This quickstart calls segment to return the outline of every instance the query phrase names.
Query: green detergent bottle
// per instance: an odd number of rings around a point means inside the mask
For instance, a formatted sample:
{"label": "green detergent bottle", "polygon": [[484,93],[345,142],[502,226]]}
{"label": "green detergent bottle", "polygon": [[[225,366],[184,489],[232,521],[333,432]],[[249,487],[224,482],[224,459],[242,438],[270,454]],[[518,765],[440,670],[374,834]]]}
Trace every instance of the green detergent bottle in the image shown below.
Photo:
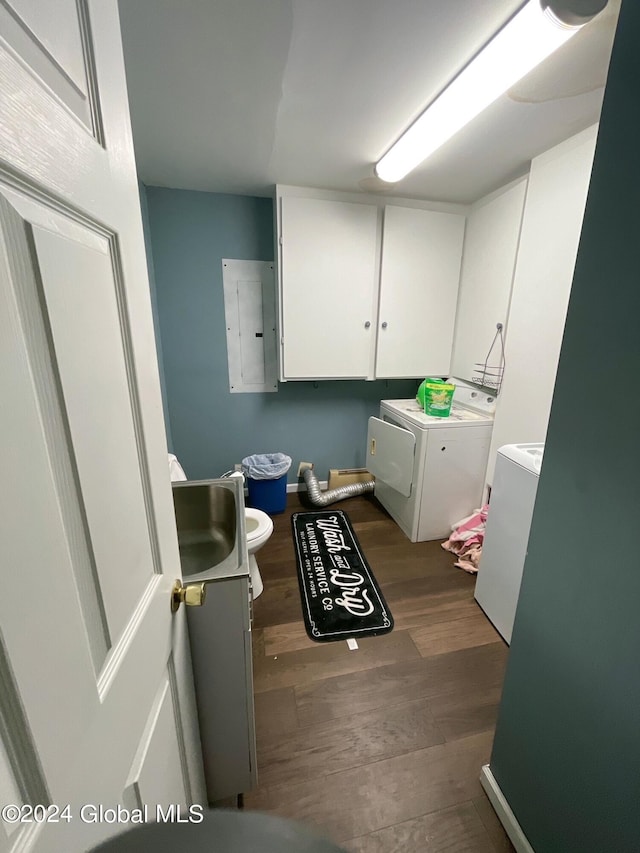
{"label": "green detergent bottle", "polygon": [[454,384],[447,383],[440,379],[428,377],[420,384],[417,393],[416,400],[426,415],[438,417],[448,417],[450,413],[455,388]]}

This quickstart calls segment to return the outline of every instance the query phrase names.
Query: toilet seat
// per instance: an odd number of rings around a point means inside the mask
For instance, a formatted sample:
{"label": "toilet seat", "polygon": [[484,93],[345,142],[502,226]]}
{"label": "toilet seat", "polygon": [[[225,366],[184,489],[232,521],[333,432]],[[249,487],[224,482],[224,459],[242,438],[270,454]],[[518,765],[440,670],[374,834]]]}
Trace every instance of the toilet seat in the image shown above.
{"label": "toilet seat", "polygon": [[245,522],[247,543],[249,551],[257,550],[260,547],[269,539],[273,531],[273,521],[266,513],[261,510],[253,508],[245,508]]}

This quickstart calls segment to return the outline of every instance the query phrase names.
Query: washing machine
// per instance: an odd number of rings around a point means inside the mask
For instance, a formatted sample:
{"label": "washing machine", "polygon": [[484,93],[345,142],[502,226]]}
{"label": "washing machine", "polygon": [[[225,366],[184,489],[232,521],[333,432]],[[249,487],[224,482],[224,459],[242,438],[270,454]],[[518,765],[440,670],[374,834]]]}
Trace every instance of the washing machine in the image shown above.
{"label": "washing machine", "polygon": [[450,379],[456,386],[450,414],[445,418],[426,415],[415,399],[381,400],[379,417],[369,418],[366,468],[376,477],[375,495],[412,542],[448,538],[453,524],[468,515],[482,504],[495,407],[495,399],[492,395]]}
{"label": "washing machine", "polygon": [[515,615],[520,589],[544,448],[544,443],[504,445],[498,451],[488,516],[475,591],[475,598],[506,642],[510,644]]}

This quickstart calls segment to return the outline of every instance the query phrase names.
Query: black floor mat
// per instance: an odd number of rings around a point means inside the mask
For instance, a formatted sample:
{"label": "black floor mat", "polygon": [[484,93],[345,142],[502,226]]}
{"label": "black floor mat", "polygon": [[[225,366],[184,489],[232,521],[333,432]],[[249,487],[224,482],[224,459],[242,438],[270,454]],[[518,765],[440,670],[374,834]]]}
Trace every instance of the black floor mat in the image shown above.
{"label": "black floor mat", "polygon": [[328,510],[297,513],[291,516],[302,607],[306,630],[310,638],[319,642],[326,642],[388,633],[393,627],[393,619],[371,570],[362,552],[347,515],[342,510]]}

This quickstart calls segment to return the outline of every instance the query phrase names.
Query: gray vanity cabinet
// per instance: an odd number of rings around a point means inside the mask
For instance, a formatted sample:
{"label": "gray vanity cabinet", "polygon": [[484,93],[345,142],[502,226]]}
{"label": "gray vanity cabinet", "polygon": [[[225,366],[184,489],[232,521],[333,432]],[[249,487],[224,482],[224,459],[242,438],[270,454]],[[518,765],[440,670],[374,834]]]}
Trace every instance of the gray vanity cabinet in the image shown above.
{"label": "gray vanity cabinet", "polygon": [[208,584],[206,600],[202,607],[189,607],[187,613],[196,691],[196,696],[208,799],[212,803],[247,791],[257,786],[257,777],[253,685],[250,582],[248,576],[224,579]]}

